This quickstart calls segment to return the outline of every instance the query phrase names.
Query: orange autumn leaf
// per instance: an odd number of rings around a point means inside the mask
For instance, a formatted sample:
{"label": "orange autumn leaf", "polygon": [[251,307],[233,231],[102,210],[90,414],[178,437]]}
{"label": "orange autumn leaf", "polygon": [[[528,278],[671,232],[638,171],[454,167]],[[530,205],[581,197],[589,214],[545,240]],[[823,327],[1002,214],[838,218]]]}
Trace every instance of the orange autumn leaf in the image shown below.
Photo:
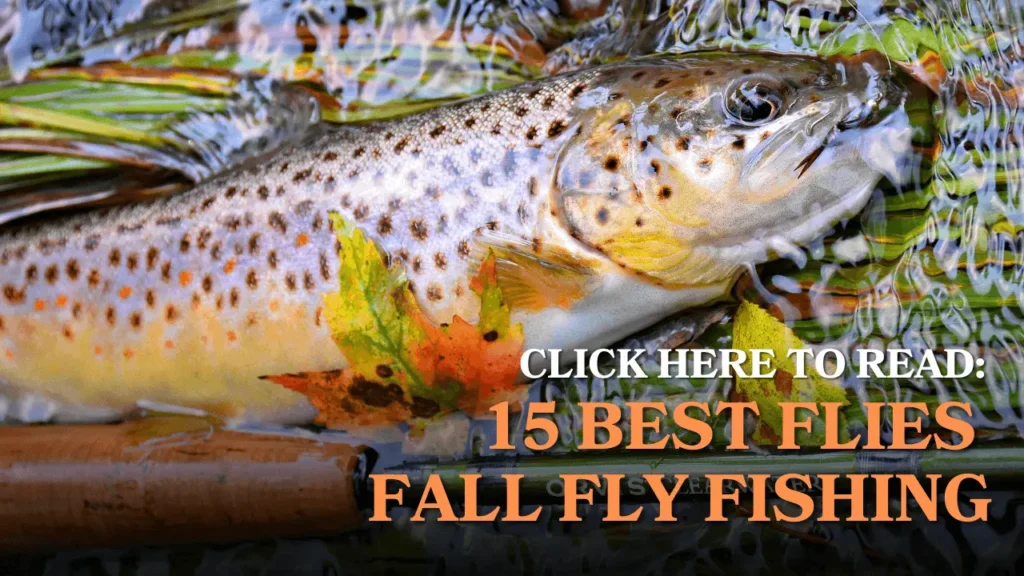
{"label": "orange autumn leaf", "polygon": [[472,416],[486,414],[492,405],[505,400],[518,400],[526,393],[518,384],[520,355],[523,347],[522,325],[511,325],[509,308],[503,302],[497,281],[493,256],[488,256],[470,286],[481,300],[479,320],[475,326],[457,316],[446,326],[435,326],[422,312],[413,297],[400,267],[388,268],[379,250],[358,230],[335,214],[330,214],[341,247],[340,292],[324,296],[324,316],[349,367],[343,370],[264,376],[268,380],[306,395],[318,410],[317,423],[329,428],[345,428],[396,423],[460,410]]}
{"label": "orange autumn leaf", "polygon": [[414,418],[413,405],[417,408],[421,417],[428,417],[438,412],[437,404],[403,402],[403,390],[393,384],[387,386],[362,378],[350,369],[319,372],[309,372],[264,376],[265,379],[306,395],[318,412],[315,422],[329,428],[369,427],[407,421]]}

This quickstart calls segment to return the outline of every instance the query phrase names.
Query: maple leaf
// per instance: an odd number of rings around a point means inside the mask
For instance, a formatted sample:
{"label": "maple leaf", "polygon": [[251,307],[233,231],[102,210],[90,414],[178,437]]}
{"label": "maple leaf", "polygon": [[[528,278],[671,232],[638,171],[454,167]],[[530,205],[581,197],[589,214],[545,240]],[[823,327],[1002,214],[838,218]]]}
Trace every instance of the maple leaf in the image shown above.
{"label": "maple leaf", "polygon": [[497,281],[493,254],[485,259],[478,274],[471,282],[471,287],[481,300],[479,320],[475,326],[456,316],[448,325],[436,326],[421,312],[400,266],[387,267],[380,251],[360,230],[333,213],[329,214],[340,245],[340,291],[324,296],[324,316],[348,365],[344,370],[272,375],[263,378],[305,394],[318,411],[316,422],[331,429],[388,424],[429,417],[460,410],[472,416],[486,413],[493,404],[506,400],[519,400],[524,392],[517,384],[523,341],[522,325],[511,325],[509,308],[503,302]]}

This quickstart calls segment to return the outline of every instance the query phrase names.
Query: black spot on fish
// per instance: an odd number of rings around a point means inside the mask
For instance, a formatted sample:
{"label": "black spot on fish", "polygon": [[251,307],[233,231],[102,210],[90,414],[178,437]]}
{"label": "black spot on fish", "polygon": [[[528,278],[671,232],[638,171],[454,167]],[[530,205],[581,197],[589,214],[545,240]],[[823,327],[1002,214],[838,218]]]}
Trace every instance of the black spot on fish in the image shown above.
{"label": "black spot on fish", "polygon": [[410,232],[414,238],[420,241],[425,241],[430,233],[425,222],[419,218],[415,218],[410,224]]}
{"label": "black spot on fish", "polygon": [[15,305],[23,303],[25,300],[25,289],[20,290],[16,289],[12,284],[6,284],[3,290],[4,296],[11,305]]}
{"label": "black spot on fish", "polygon": [[287,234],[287,224],[283,216],[280,212],[275,211],[270,214],[268,218],[268,223],[270,227],[282,234]]}
{"label": "black spot on fish", "polygon": [[428,299],[432,301],[439,301],[443,299],[443,292],[440,286],[435,283],[433,283],[428,286],[426,293]]}
{"label": "black spot on fish", "polygon": [[329,281],[331,276],[330,271],[329,261],[325,253],[321,252],[319,255],[319,268],[321,277],[325,282]]}

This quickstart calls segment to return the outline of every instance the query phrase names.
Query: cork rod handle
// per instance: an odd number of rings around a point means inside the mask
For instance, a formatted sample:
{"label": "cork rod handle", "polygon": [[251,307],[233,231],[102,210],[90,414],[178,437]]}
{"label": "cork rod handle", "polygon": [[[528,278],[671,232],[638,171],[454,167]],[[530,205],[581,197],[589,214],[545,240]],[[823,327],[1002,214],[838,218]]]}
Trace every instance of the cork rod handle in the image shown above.
{"label": "cork rod handle", "polygon": [[19,553],[69,547],[117,547],[152,544],[207,543],[325,535],[358,527],[363,519],[357,499],[358,476],[366,472],[367,461],[363,449],[349,445],[287,436],[221,430],[202,420],[183,425],[183,419],[159,417],[110,425],[21,426],[0,428],[0,551]]}

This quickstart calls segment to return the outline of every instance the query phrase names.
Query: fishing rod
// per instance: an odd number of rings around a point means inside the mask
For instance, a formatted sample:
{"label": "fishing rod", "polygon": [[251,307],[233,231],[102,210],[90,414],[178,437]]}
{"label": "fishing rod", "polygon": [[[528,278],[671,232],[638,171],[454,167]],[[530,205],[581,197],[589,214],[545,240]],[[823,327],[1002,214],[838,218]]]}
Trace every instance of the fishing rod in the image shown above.
{"label": "fishing rod", "polygon": [[[562,498],[561,474],[625,474],[624,501],[651,502],[654,495],[630,482],[644,474],[687,474],[693,485],[680,489],[680,500],[707,497],[700,481],[709,474],[852,474],[857,473],[956,474],[962,472],[984,474],[995,482],[1019,480],[1024,474],[1024,450],[1014,446],[976,446],[962,451],[722,452],[573,453],[561,455],[498,455],[451,462],[423,461],[375,470],[380,455],[371,447],[333,441],[326,435],[295,436],[224,430],[203,419],[155,417],[110,425],[59,425],[4,427],[0,433],[0,552],[12,554],[70,548],[209,543],[327,536],[364,527],[375,487],[374,473],[407,474],[410,480],[409,494],[422,494],[430,475],[438,474],[452,499],[462,495],[462,474],[480,474],[480,503],[504,499],[503,474],[521,474],[520,491],[523,505],[558,504]],[[605,492],[598,486],[594,502],[601,503]]]}

